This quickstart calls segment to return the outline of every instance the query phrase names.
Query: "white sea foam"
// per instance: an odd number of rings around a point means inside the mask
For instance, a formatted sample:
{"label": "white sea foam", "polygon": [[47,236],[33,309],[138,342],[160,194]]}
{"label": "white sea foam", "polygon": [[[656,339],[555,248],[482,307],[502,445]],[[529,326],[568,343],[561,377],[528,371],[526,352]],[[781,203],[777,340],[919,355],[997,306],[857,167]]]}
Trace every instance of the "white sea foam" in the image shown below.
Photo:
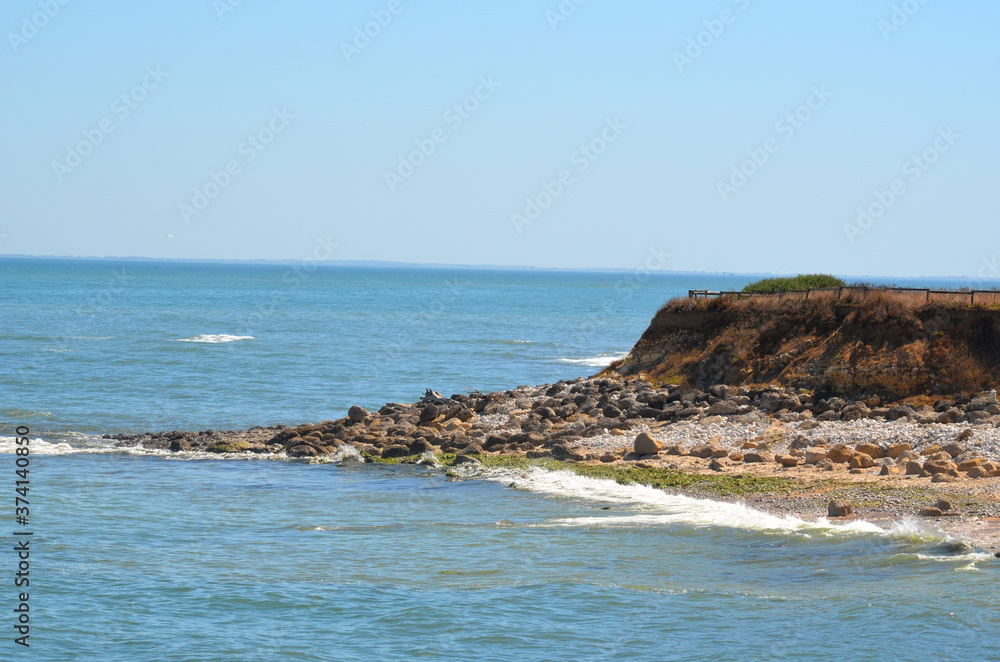
{"label": "white sea foam", "polygon": [[593,367],[606,367],[615,361],[625,357],[628,353],[620,353],[613,355],[604,355],[592,357],[575,359],[571,358],[559,358],[556,362],[588,366]]}
{"label": "white sea foam", "polygon": [[254,336],[241,336],[226,334],[204,334],[177,340],[179,342],[208,343],[214,344],[221,343],[225,343],[243,340],[254,340]]}
{"label": "white sea foam", "polygon": [[552,471],[536,468],[526,470],[492,469],[485,470],[465,469],[467,477],[489,480],[507,485],[514,483],[517,487],[548,495],[600,503],[628,506],[628,514],[618,516],[576,517],[551,520],[538,526],[595,527],[608,528],[676,524],[707,527],[726,527],[769,532],[794,533],[809,537],[817,535],[870,534],[890,535],[891,531],[883,529],[876,524],[862,520],[835,523],[822,518],[813,522],[792,516],[777,516],[737,503],[730,503],[670,494],[655,488],[639,485],[623,485],[611,480],[583,477],[567,471]]}

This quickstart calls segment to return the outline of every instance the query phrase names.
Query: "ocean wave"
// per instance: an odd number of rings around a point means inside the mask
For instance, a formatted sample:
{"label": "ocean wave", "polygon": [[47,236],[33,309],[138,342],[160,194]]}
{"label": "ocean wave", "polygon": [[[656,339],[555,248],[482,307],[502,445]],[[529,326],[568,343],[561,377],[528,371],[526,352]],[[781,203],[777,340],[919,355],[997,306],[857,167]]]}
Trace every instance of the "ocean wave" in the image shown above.
{"label": "ocean wave", "polygon": [[501,344],[535,344],[535,341],[528,340],[512,339],[505,339],[491,338],[490,342]]}
{"label": "ocean wave", "polygon": [[514,483],[517,487],[548,495],[575,499],[603,504],[625,505],[631,509],[630,513],[617,516],[577,517],[554,519],[534,526],[552,527],[614,528],[674,524],[708,527],[724,527],[763,532],[796,533],[810,538],[815,535],[872,534],[888,535],[888,531],[873,523],[862,520],[834,523],[823,518],[811,521],[792,516],[778,516],[741,504],[669,494],[659,489],[640,485],[622,485],[612,480],[589,478],[569,472],[531,468],[527,470],[493,469],[467,469],[466,477],[488,480],[506,485]]}
{"label": "ocean wave", "polygon": [[560,358],[556,360],[557,362],[595,367],[607,367],[613,362],[627,356],[627,352],[613,355],[604,355],[592,357],[576,359],[568,358]]}
{"label": "ocean wave", "polygon": [[241,336],[226,334],[204,334],[177,340],[179,342],[206,343],[216,344],[219,343],[225,343],[243,340],[254,340],[254,336]]}

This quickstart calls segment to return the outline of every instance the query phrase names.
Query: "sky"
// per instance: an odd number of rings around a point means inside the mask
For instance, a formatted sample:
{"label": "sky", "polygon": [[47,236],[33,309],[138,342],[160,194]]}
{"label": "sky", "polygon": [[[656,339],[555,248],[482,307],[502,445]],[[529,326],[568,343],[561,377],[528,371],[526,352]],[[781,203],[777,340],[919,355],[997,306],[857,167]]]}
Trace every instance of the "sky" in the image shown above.
{"label": "sky", "polygon": [[979,0],[829,0],[825,1],[729,0],[678,2],[583,0],[293,2],[186,0],[163,3],[8,0],[1,4],[0,137],[0,254],[218,259],[309,259],[767,273],[828,272],[842,275],[1000,277],[997,181],[1000,4]]}

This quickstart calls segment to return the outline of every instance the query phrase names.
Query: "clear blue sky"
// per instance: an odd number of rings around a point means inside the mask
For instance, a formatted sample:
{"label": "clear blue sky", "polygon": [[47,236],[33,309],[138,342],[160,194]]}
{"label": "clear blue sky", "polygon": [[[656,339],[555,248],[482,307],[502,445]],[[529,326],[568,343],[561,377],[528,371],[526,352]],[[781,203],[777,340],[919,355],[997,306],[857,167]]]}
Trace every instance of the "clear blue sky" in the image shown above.
{"label": "clear blue sky", "polygon": [[[643,267],[652,249],[670,253],[665,269],[756,272],[825,271],[850,275],[1000,275],[998,233],[1000,5],[980,0],[890,0],[642,2],[587,0],[563,18],[559,0],[501,2],[293,2],[186,0],[167,3],[6,0],[0,7],[3,152],[0,181],[0,254],[256,259],[308,258],[563,267]],[[318,245],[318,237],[340,245],[330,252]]]}

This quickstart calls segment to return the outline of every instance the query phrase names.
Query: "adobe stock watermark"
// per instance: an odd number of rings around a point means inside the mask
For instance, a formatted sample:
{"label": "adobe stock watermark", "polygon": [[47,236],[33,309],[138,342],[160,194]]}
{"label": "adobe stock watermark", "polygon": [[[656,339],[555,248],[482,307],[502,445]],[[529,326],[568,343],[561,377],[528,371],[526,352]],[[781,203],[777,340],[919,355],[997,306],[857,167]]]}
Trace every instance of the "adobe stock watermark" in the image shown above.
{"label": "adobe stock watermark", "polygon": [[[395,192],[399,186],[415,173],[448,137],[448,131],[443,128],[436,128],[425,138],[419,138],[414,141],[416,148],[405,155],[400,155],[395,171],[386,170],[383,175],[390,192]],[[502,84],[493,80],[492,75],[478,78],[479,83],[474,90],[461,101],[454,104],[443,113],[442,120],[451,132],[458,130],[480,107],[481,102],[489,99]]]}
{"label": "adobe stock watermark", "polygon": [[987,281],[995,281],[1000,280],[1000,262],[998,262],[996,254],[988,258],[984,257],[980,259],[981,265],[976,272],[974,278],[970,278],[969,285],[969,289],[980,290],[985,288],[984,286]]}
{"label": "adobe stock watermark", "polygon": [[574,14],[578,7],[584,4],[587,0],[561,0],[555,10],[546,10],[545,15],[546,19],[552,31],[556,30],[560,24],[565,22]]}
{"label": "adobe stock watermark", "polygon": [[[562,196],[567,189],[576,182],[573,171],[567,168],[560,171],[553,180],[543,181],[541,186],[543,190],[532,197],[525,197],[525,206],[522,212],[511,214],[511,221],[517,233],[521,234],[525,226],[534,223],[553,202]],[[581,146],[570,155],[570,165],[575,167],[576,174],[582,174],[607,150],[610,145],[618,140],[628,125],[624,124],[618,116],[613,119],[606,119],[603,127],[597,136]]]}
{"label": "adobe stock watermark", "polygon": [[221,22],[225,20],[227,14],[234,12],[239,7],[243,4],[244,0],[213,0],[213,7],[220,21]]}
{"label": "adobe stock watermark", "polygon": [[247,335],[253,335],[263,322],[267,318],[275,313],[275,304],[289,292],[293,291],[312,277],[313,272],[323,263],[332,260],[340,245],[332,240],[331,235],[324,237],[315,237],[315,244],[311,255],[301,259],[295,264],[283,272],[281,278],[281,283],[289,288],[273,291],[268,295],[267,300],[259,305],[247,315],[243,332]]}
{"label": "adobe stock watermark", "polygon": [[[65,161],[52,161],[52,168],[58,182],[62,182],[64,178],[83,163],[116,127],[115,120],[106,116],[98,122],[95,128],[82,130],[83,139],[71,146],[67,144]],[[117,118],[119,122],[126,120],[139,105],[148,98],[148,94],[157,88],[168,75],[160,69],[159,65],[146,67],[146,74],[136,86],[113,101],[110,106],[110,110]]]}
{"label": "adobe stock watermark", "polygon": [[48,25],[50,20],[60,13],[62,7],[68,5],[71,0],[39,0],[37,4],[41,10],[31,15],[22,17],[21,27],[18,32],[9,31],[7,36],[15,54],[32,39],[38,35],[39,31]]}
{"label": "adobe stock watermark", "polygon": [[[696,35],[689,37],[683,51],[673,51],[673,58],[675,65],[680,73],[684,73],[684,68],[691,65],[705,53],[722,35],[725,31],[727,26],[731,25],[736,21],[737,15],[730,9],[723,9],[717,17],[703,21],[704,30],[699,31]],[[737,6],[740,11],[745,11],[751,5],[751,0],[732,0],[733,4]]]}
{"label": "adobe stock watermark", "polygon": [[[776,138],[770,137],[763,141],[762,146],[748,149],[747,154],[749,158],[737,165],[731,165],[729,181],[717,180],[716,188],[724,202],[745,185],[767,163],[771,156],[780,151],[780,143]],[[822,108],[833,95],[824,85],[811,87],[811,93],[802,104],[792,111],[787,113],[775,123],[774,130],[787,142],[813,117],[814,113]]]}
{"label": "adobe stock watermark", "polygon": [[[200,215],[221,192],[227,188],[243,171],[243,166],[238,159],[230,159],[219,171],[209,171],[209,181],[199,187],[194,187],[190,204],[180,203],[178,208],[181,216],[185,223],[189,225],[191,217]],[[243,164],[251,163],[289,126],[294,117],[286,108],[280,110],[275,108],[266,124],[256,132],[248,136],[238,144],[236,151],[243,159]]]}
{"label": "adobe stock watermark", "polygon": [[937,162],[941,155],[949,150],[960,136],[950,127],[938,129],[937,136],[928,147],[903,162],[901,170],[904,177],[895,179],[884,189],[876,189],[873,194],[874,201],[863,207],[858,207],[858,217],[854,224],[848,223],[843,225],[845,236],[852,245],[857,237],[868,231],[908,190],[904,178],[914,184]]}
{"label": "adobe stock watermark", "polygon": [[111,277],[105,286],[99,293],[91,295],[75,309],[76,314],[101,313],[109,306],[125,291],[127,286],[135,277],[126,273],[125,268],[118,270],[111,270]]}
{"label": "adobe stock watermark", "polygon": [[383,29],[389,26],[395,16],[399,15],[404,8],[399,0],[390,0],[383,9],[370,12],[373,20],[367,22],[362,26],[356,26],[351,43],[341,41],[340,48],[342,53],[348,63],[370,45],[381,33]]}
{"label": "adobe stock watermark", "polygon": [[904,2],[892,5],[892,11],[888,19],[881,19],[877,22],[877,26],[884,40],[888,41],[891,35],[899,30],[908,23],[911,18],[927,3],[927,0],[905,0]]}

